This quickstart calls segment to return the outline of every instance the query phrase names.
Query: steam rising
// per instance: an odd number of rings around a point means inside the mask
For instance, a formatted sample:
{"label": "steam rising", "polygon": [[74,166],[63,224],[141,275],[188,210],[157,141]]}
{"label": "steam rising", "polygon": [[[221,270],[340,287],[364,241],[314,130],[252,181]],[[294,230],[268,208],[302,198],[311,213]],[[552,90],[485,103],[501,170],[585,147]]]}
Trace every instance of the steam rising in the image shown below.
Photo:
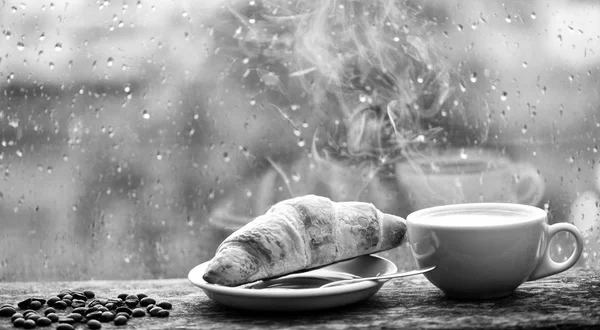
{"label": "steam rising", "polygon": [[328,120],[321,137],[315,136],[320,146],[316,151],[327,149],[322,156],[334,155],[360,160],[370,159],[383,164],[407,157],[421,146],[439,142],[443,135],[443,128],[449,120],[448,114],[464,115],[463,105],[454,98],[455,77],[435,55],[427,21],[405,1],[391,0],[357,1],[353,0],[266,0],[261,3],[256,2],[243,16],[232,7],[228,8],[248,31],[238,39],[248,55],[270,62],[279,61],[285,69],[289,83],[284,84],[276,77],[261,71],[261,77],[266,77],[282,92],[297,93],[299,88],[310,98],[309,103],[316,113],[325,113]]}

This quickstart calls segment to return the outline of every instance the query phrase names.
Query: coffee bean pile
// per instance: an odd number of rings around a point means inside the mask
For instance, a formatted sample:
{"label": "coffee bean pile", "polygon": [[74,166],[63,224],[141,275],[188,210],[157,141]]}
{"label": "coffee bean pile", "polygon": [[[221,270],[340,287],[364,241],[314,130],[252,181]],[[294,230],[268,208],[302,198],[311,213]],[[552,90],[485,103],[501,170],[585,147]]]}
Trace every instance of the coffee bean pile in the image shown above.
{"label": "coffee bean pile", "polygon": [[152,317],[168,317],[172,304],[166,301],[157,301],[143,293],[134,294],[122,293],[116,298],[97,298],[94,292],[88,290],[82,291],[64,290],[60,291],[57,295],[46,298],[38,297],[29,297],[19,302],[15,306],[11,304],[0,304],[0,317],[10,317],[14,326],[29,329],[49,326],[53,323],[57,323],[56,330],[73,330],[76,323],[84,323],[91,329],[101,329],[102,323],[111,322],[118,326],[126,324],[131,317],[138,318],[148,315]]}

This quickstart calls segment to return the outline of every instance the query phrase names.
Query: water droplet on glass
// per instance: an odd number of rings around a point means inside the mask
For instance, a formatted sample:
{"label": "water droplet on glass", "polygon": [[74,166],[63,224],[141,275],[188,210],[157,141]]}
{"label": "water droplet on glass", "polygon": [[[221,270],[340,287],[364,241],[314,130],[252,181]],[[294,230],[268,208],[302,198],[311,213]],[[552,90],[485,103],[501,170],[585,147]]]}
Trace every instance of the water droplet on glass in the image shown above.
{"label": "water droplet on glass", "polygon": [[148,111],[149,110],[144,110],[143,109],[142,114],[143,119],[150,119],[150,115]]}
{"label": "water droplet on glass", "polygon": [[304,147],[306,142],[305,143],[304,137],[303,139],[302,137],[298,139],[297,143],[299,147]]}
{"label": "water droplet on glass", "polygon": [[461,91],[462,92],[466,92],[466,87],[463,82],[460,82],[459,86]]}
{"label": "water droplet on glass", "polygon": [[25,46],[23,42],[18,42],[17,44],[17,48],[20,52],[21,51],[25,48]]}
{"label": "water droplet on glass", "polygon": [[458,24],[457,26],[457,30],[461,32],[463,31],[463,25],[462,24]]}
{"label": "water droplet on glass", "polygon": [[299,182],[301,178],[301,175],[299,173],[295,172],[293,172],[291,176],[292,180],[295,182]]}
{"label": "water droplet on glass", "polygon": [[292,111],[296,111],[296,110],[300,109],[300,105],[294,104],[292,104],[290,108],[291,108]]}
{"label": "water droplet on glass", "polygon": [[250,105],[255,105],[256,104],[256,100],[255,99],[251,99],[250,101]]}
{"label": "water droplet on glass", "polygon": [[298,129],[293,129],[293,134],[297,137],[299,137],[301,135],[301,131]]}
{"label": "water droplet on glass", "polygon": [[224,152],[223,155],[223,157],[224,161],[228,163],[229,161],[230,163],[230,158],[228,152]]}
{"label": "water droplet on glass", "polygon": [[510,15],[508,15],[505,19],[505,20],[507,23],[511,23],[512,21],[512,19]]}
{"label": "water droplet on glass", "polygon": [[597,153],[598,151],[598,147],[595,145],[592,150],[593,150],[594,153]]}
{"label": "water droplet on glass", "polygon": [[113,65],[113,61],[114,61],[112,57],[109,57],[107,60],[107,65],[108,67],[112,67]]}
{"label": "water droplet on glass", "polygon": [[62,43],[59,42],[55,44],[55,51],[62,51]]}
{"label": "water droplet on glass", "polygon": [[18,157],[23,157],[23,151],[19,149],[18,148],[15,152]]}
{"label": "water droplet on glass", "polygon": [[470,77],[471,82],[473,83],[477,82],[477,73],[475,72],[473,72]]}
{"label": "water droplet on glass", "polygon": [[53,62],[49,62],[49,67],[52,71],[55,67],[55,66]]}
{"label": "water droplet on glass", "polygon": [[461,149],[460,154],[460,158],[462,159],[466,159],[468,158],[468,154],[466,153],[465,149]]}
{"label": "water droplet on glass", "polygon": [[505,101],[507,100],[507,96],[508,94],[505,90],[503,93],[502,91],[501,98],[500,96],[501,101]]}
{"label": "water droplet on glass", "polygon": [[47,166],[47,169],[46,170],[48,174],[52,174],[53,168],[52,166]]}
{"label": "water droplet on glass", "polygon": [[530,15],[530,16],[532,19],[536,19],[536,13],[534,12],[533,11]]}
{"label": "water droplet on glass", "polygon": [[571,157],[569,157],[568,161],[571,165],[572,164],[575,162],[575,159],[572,155]]}
{"label": "water droplet on glass", "polygon": [[45,40],[45,34],[43,33],[39,36],[39,40],[41,41]]}
{"label": "water droplet on glass", "polygon": [[574,76],[573,75],[569,75],[568,79],[569,79],[570,82],[573,82],[574,78]]}
{"label": "water droplet on glass", "polygon": [[526,134],[527,132],[527,126],[526,124],[524,125],[523,126],[521,130],[522,134]]}
{"label": "water droplet on glass", "polygon": [[160,151],[157,151],[156,157],[158,160],[162,160],[163,158],[163,156]]}

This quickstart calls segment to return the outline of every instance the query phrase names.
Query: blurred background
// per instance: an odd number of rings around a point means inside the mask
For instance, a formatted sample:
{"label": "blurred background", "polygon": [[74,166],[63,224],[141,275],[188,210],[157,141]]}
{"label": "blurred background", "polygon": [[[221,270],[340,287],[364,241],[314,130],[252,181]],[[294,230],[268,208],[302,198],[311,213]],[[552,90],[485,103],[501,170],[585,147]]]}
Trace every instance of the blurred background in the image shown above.
{"label": "blurred background", "polygon": [[[416,208],[407,198],[407,188],[398,184],[393,171],[365,166],[342,166],[332,161],[325,167],[315,167],[314,137],[323,118],[305,106],[305,94],[291,95],[277,103],[268,90],[289,78],[272,71],[235,35],[244,27],[233,14],[251,12],[261,1],[237,2],[234,12],[219,0],[188,1],[184,0],[56,1],[4,0],[0,7],[0,281],[113,279],[185,277],[192,267],[211,258],[221,240],[239,225],[266,210],[274,201],[307,193],[321,193],[335,200],[357,199],[372,202],[382,210],[404,216]],[[485,102],[486,138],[459,147],[490,147],[515,162],[530,163],[546,186],[536,205],[549,210],[551,222],[572,222],[585,234],[587,246],[578,266],[600,269],[600,178],[598,143],[600,131],[600,8],[595,1],[446,1],[412,1],[406,4],[418,9],[431,23],[427,26],[441,60],[461,74],[460,91],[467,95],[478,94]],[[387,254],[403,269],[413,267],[405,245]],[[552,253],[559,259],[573,250],[569,238],[554,243]],[[481,109],[472,106],[466,116],[477,116]],[[293,41],[281,37],[284,46]]]}

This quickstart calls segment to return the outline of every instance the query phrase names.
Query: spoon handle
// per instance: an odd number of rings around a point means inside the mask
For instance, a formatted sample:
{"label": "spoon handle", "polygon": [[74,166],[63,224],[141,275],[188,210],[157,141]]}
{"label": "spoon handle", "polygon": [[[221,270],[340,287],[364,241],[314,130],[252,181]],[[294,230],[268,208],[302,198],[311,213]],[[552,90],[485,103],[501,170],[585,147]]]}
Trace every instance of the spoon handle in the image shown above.
{"label": "spoon handle", "polygon": [[354,283],[365,281],[376,280],[382,280],[395,278],[411,276],[425,273],[435,269],[435,266],[425,268],[416,270],[414,270],[402,273],[396,273],[378,276],[361,278],[348,280],[335,281],[321,286],[321,288],[331,287],[340,285],[344,285]]}

